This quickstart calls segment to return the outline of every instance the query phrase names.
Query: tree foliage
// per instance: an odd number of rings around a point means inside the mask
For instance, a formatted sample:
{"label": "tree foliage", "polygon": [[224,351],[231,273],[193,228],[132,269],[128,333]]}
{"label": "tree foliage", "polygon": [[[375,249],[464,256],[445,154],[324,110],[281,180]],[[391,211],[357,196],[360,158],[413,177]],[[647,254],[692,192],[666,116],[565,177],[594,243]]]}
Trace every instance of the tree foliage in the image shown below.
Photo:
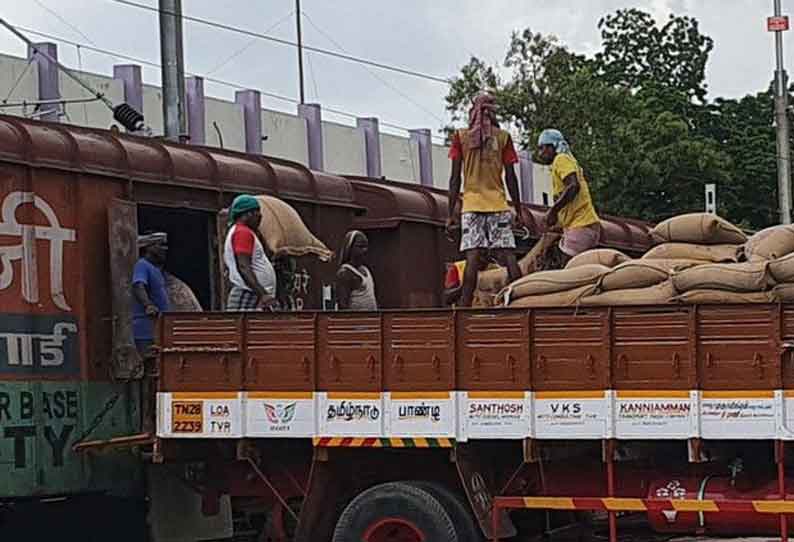
{"label": "tree foliage", "polygon": [[737,100],[717,99],[708,102],[705,70],[714,42],[701,32],[695,18],[674,16],[659,26],[650,14],[630,8],[606,16],[599,23],[603,47],[590,58],[572,52],[552,36],[541,35],[528,29],[512,34],[501,70],[473,57],[452,84],[446,100],[454,121],[465,121],[472,98],[483,89],[494,93],[500,115],[519,133],[519,145],[533,150],[540,131],[551,126],[565,133],[590,182],[599,211],[657,221],[682,212],[704,209],[704,183],[717,183],[720,214],[747,227],[761,228],[776,221],[775,136],[771,123],[772,97],[768,91]]}

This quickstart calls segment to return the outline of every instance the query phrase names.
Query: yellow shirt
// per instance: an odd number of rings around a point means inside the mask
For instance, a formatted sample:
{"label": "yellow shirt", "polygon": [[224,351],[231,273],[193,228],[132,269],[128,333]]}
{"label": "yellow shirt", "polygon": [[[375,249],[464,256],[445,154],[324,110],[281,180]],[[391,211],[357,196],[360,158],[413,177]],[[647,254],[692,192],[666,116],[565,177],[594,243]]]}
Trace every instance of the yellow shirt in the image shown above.
{"label": "yellow shirt", "polygon": [[551,167],[551,174],[553,185],[554,200],[558,198],[565,188],[564,179],[572,173],[576,173],[579,181],[579,191],[574,199],[559,211],[559,224],[565,229],[569,229],[585,227],[599,222],[599,218],[593,205],[588,185],[581,167],[572,155],[560,153],[556,155]]}
{"label": "yellow shirt", "polygon": [[500,129],[493,129],[493,136],[488,139],[483,148],[470,149],[470,129],[461,129],[456,132],[449,153],[450,159],[463,159],[463,201],[462,212],[500,212],[509,210],[503,179],[504,166],[516,163],[518,159],[511,137],[508,132]]}

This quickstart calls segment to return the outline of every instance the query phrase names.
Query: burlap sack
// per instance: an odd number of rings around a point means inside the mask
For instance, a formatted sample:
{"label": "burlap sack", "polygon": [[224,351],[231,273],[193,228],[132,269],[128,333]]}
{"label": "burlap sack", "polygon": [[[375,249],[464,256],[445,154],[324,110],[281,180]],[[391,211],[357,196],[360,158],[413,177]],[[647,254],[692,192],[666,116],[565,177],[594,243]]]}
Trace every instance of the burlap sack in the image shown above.
{"label": "burlap sack", "polygon": [[595,264],[589,264],[570,269],[536,272],[521,278],[508,286],[499,296],[508,304],[513,300],[523,297],[561,292],[587,285],[593,285],[610,268]]}
{"label": "burlap sack", "polygon": [[746,235],[738,228],[726,220],[710,213],[691,213],[673,217],[658,224],[652,231],[652,237],[660,242],[678,242],[704,244],[744,244],[747,240]]}
{"label": "burlap sack", "polygon": [[333,253],[318,239],[307,228],[296,211],[288,204],[280,199],[269,196],[262,195],[256,197],[259,203],[262,214],[262,219],[259,231],[268,249],[275,255],[285,254],[291,256],[313,255],[324,261],[328,261],[333,257]]}
{"label": "burlap sack", "polygon": [[748,293],[732,292],[723,290],[703,289],[699,289],[686,292],[675,297],[673,301],[685,304],[730,304],[753,303],[770,303],[772,298],[772,292],[754,292]]}
{"label": "burlap sack", "polygon": [[194,293],[188,285],[172,274],[165,272],[166,290],[169,302],[169,310],[176,312],[202,312],[203,310],[200,303]]}
{"label": "burlap sack", "polygon": [[683,243],[664,243],[651,249],[643,255],[642,259],[681,259],[698,260],[716,263],[723,263],[738,262],[737,258],[741,245],[726,244],[708,245],[703,245]]}
{"label": "burlap sack", "polygon": [[766,290],[772,283],[768,270],[768,262],[747,262],[735,264],[705,264],[681,271],[673,272],[671,278],[676,290],[682,293],[698,289],[709,289],[739,292],[754,292]]}
{"label": "burlap sack", "polygon": [[641,259],[627,262],[619,265],[603,275],[598,281],[596,291],[600,292],[638,288],[646,288],[669,280],[671,271],[687,269],[697,264],[691,260],[663,260]]}
{"label": "burlap sack", "polygon": [[794,282],[794,254],[789,255],[769,262],[769,272],[773,279],[778,283],[785,283]]}
{"label": "burlap sack", "polygon": [[794,252],[794,226],[788,225],[779,225],[764,229],[750,237],[743,247],[745,257],[750,261],[772,260],[783,257]]}
{"label": "burlap sack", "polygon": [[[545,251],[559,241],[561,235],[551,233],[547,233],[542,236],[528,253],[518,261],[523,277],[534,271],[537,258],[543,255]],[[508,279],[507,270],[503,267],[498,267],[480,272],[478,276],[478,281],[477,290],[486,293],[491,293],[496,294],[505,288],[508,284]]]}
{"label": "burlap sack", "polygon": [[619,251],[611,249],[592,249],[584,252],[572,258],[567,264],[565,268],[568,269],[583,265],[594,264],[603,265],[610,268],[614,267],[631,260],[631,258]]}
{"label": "burlap sack", "polygon": [[593,285],[584,286],[565,291],[550,294],[527,296],[513,300],[509,305],[510,308],[546,307],[563,307],[576,305],[580,298],[591,293],[593,289]]}
{"label": "burlap sack", "polygon": [[770,292],[772,300],[775,302],[784,303],[790,303],[794,302],[794,283],[787,283],[785,284],[780,284],[773,288],[771,292]]}
{"label": "burlap sack", "polygon": [[616,306],[631,305],[649,305],[669,303],[676,293],[671,281],[668,280],[654,286],[611,291],[599,294],[582,297],[578,303],[583,306],[607,306],[612,305]]}

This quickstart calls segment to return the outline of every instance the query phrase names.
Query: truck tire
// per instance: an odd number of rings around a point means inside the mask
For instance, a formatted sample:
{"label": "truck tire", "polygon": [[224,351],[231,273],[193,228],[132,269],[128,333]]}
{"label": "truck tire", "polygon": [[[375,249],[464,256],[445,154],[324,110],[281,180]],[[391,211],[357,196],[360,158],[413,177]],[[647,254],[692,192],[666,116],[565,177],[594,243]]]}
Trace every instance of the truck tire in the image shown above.
{"label": "truck tire", "polygon": [[409,481],[407,483],[425,491],[431,494],[443,507],[452,521],[459,541],[464,542],[481,542],[485,540],[479,526],[472,513],[468,504],[463,497],[439,483],[424,481]]}
{"label": "truck tire", "polygon": [[460,542],[452,520],[441,504],[431,493],[407,483],[393,482],[375,486],[362,492],[349,503],[340,516],[331,542]]}

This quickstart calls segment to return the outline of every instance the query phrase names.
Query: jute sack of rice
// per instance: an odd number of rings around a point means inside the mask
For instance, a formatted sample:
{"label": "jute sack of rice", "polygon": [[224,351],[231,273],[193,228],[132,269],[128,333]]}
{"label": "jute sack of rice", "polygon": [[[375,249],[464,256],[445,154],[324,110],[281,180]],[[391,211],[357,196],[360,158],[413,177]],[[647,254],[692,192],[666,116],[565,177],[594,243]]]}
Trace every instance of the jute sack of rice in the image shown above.
{"label": "jute sack of rice", "polygon": [[698,264],[691,260],[663,260],[641,259],[627,262],[619,265],[601,276],[597,284],[597,291],[601,292],[637,288],[646,288],[668,280],[672,271],[685,269]]}
{"label": "jute sack of rice", "polygon": [[771,291],[771,297],[774,302],[785,303],[790,303],[794,302],[794,283],[789,283],[785,284],[780,284],[774,287]]}
{"label": "jute sack of rice", "polygon": [[758,232],[750,237],[743,247],[745,257],[750,261],[772,260],[783,257],[794,252],[794,226],[788,225],[779,225],[767,228]]}
{"label": "jute sack of rice", "polygon": [[[560,239],[561,235],[553,233],[547,233],[542,236],[528,253],[517,262],[523,277],[535,271],[536,260]],[[477,290],[482,292],[495,294],[499,292],[508,285],[508,278],[507,271],[504,267],[496,266],[493,268],[479,273],[478,278]]]}
{"label": "jute sack of rice", "polygon": [[576,305],[580,298],[590,293],[593,289],[593,285],[587,285],[578,288],[550,294],[527,296],[513,300],[508,306],[512,308],[531,307],[560,307]]}
{"label": "jute sack of rice", "polygon": [[555,293],[569,290],[587,285],[593,285],[610,268],[595,264],[590,264],[571,269],[555,270],[538,272],[525,276],[509,285],[499,296],[509,305],[513,300],[523,297]]}
{"label": "jute sack of rice", "polygon": [[166,291],[169,303],[169,310],[176,312],[202,312],[202,308],[196,296],[189,286],[171,273],[165,272]]}
{"label": "jute sack of rice", "polygon": [[652,231],[652,237],[660,242],[678,242],[702,244],[744,244],[747,240],[746,235],[738,228],[726,220],[710,213],[691,213],[673,217],[658,224]]}
{"label": "jute sack of rice", "polygon": [[570,260],[565,267],[567,269],[590,264],[597,264],[612,268],[632,259],[619,251],[611,249],[593,249],[581,253]]}
{"label": "jute sack of rice", "polygon": [[772,298],[772,292],[732,292],[723,290],[705,289],[697,289],[686,292],[675,297],[673,301],[685,304],[730,304],[753,303],[770,303]]}
{"label": "jute sack of rice", "polygon": [[314,236],[304,224],[296,210],[285,202],[275,197],[261,195],[256,197],[259,203],[262,215],[259,231],[268,249],[275,255],[285,254],[291,256],[313,255],[324,261],[328,261],[333,257],[333,253],[318,239]]}
{"label": "jute sack of rice", "polygon": [[676,293],[671,281],[668,280],[650,287],[618,290],[583,297],[579,300],[579,304],[583,306],[598,306],[613,305],[617,306],[628,305],[643,305],[664,304],[670,302]]}
{"label": "jute sack of rice", "polygon": [[748,262],[735,264],[704,264],[681,271],[674,271],[670,277],[677,291],[682,293],[698,289],[712,289],[739,292],[754,292],[766,290],[772,283],[768,270],[769,263],[765,262]]}
{"label": "jute sack of rice", "polygon": [[741,245],[727,244],[703,245],[671,242],[659,245],[651,249],[642,256],[642,259],[680,259],[699,260],[708,262],[721,263],[737,262],[738,255]]}
{"label": "jute sack of rice", "polygon": [[778,283],[785,283],[794,282],[794,254],[790,254],[790,255],[779,258],[773,261],[769,262],[769,272],[773,279]]}

